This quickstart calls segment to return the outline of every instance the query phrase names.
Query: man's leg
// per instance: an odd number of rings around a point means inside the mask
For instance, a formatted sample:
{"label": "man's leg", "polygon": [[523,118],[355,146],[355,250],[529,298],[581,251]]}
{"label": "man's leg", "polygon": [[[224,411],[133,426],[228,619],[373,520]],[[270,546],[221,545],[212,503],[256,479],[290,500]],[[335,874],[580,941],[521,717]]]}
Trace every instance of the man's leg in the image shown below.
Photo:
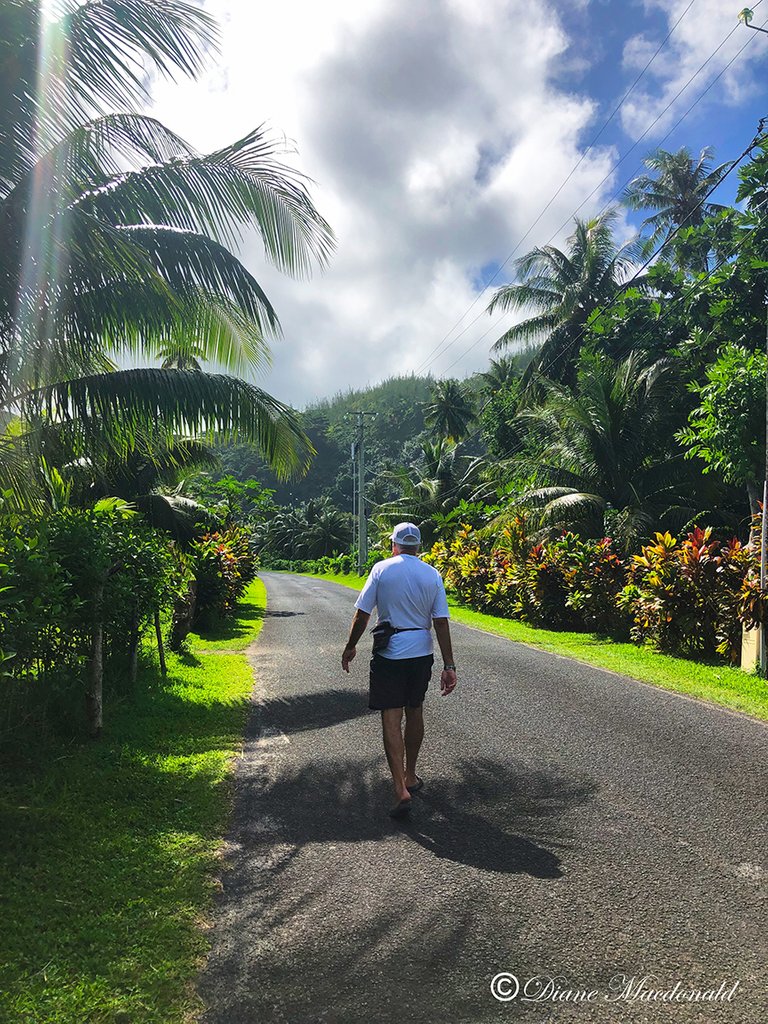
{"label": "man's leg", "polygon": [[392,777],[397,801],[410,800],[410,794],[406,787],[404,767],[404,757],[405,751],[402,730],[402,707],[381,710],[384,746]]}
{"label": "man's leg", "polygon": [[423,705],[416,707],[406,706],[405,745],[405,754],[406,762],[405,782],[406,786],[415,786],[417,781],[416,770],[416,764],[424,734]]}

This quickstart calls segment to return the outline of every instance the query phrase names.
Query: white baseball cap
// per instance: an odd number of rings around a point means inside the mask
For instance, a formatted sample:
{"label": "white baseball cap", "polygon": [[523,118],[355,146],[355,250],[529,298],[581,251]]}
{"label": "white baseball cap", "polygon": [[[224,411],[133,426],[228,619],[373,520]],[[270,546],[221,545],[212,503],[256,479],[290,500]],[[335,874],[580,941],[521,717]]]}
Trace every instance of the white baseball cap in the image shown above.
{"label": "white baseball cap", "polygon": [[390,538],[396,545],[409,547],[420,545],[421,541],[421,536],[419,528],[411,522],[404,522],[395,526]]}

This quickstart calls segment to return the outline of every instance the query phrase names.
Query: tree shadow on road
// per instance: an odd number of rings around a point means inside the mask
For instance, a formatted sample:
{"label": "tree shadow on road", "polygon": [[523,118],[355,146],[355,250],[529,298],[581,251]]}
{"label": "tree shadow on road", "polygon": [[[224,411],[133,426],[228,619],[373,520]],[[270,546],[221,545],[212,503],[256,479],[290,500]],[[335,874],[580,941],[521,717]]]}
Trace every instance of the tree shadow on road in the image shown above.
{"label": "tree shadow on road", "polygon": [[[444,897],[391,907],[383,900],[370,902],[357,890],[340,906],[336,897],[345,880],[333,869],[318,878],[302,878],[301,894],[282,887],[259,889],[251,893],[229,892],[220,914],[212,951],[198,986],[207,1008],[203,1024],[362,1024],[395,1024],[485,1020],[477,1017],[478,1002],[493,1003],[489,993],[477,989],[492,975],[479,958],[473,939],[474,916],[469,908],[446,904]],[[516,1008],[505,1007],[504,1021],[517,1017]]]}
{"label": "tree shadow on road", "polygon": [[257,740],[261,730],[266,726],[272,731],[276,730],[288,734],[316,729],[322,729],[369,714],[367,703],[362,694],[354,690],[329,688],[318,692],[297,694],[287,697],[274,697],[259,702],[256,706],[256,712],[248,726],[248,738]]}
{"label": "tree shadow on road", "polygon": [[534,770],[520,763],[487,761],[454,764],[450,777],[432,782],[415,799],[410,818],[403,823],[393,822],[385,813],[391,795],[377,761],[342,764],[316,761],[292,772],[283,770],[271,783],[262,778],[240,779],[244,787],[236,812],[235,839],[244,846],[263,840],[262,818],[266,816],[273,841],[298,847],[320,842],[356,842],[383,839],[398,831],[431,852],[434,856],[489,872],[524,873],[534,877],[555,879],[562,876],[561,861],[555,851],[571,845],[571,830],[559,821],[565,814],[593,798],[594,782],[553,770]]}
{"label": "tree shadow on road", "polygon": [[429,778],[405,825],[394,822],[385,813],[392,796],[379,759],[317,760],[292,768],[282,753],[277,776],[269,765],[275,748],[264,738],[262,759],[254,749],[240,778],[212,953],[199,987],[208,1007],[205,1024],[295,1024],[337,1024],[466,1021],[488,1023],[522,1017],[522,1007],[494,1004],[487,985],[509,958],[521,976],[533,976],[541,964],[529,960],[523,933],[526,915],[514,894],[532,892],[518,876],[527,874],[551,886],[562,874],[560,855],[574,844],[574,814],[595,795],[594,782],[557,769],[537,770],[514,760],[453,763],[450,778]]}

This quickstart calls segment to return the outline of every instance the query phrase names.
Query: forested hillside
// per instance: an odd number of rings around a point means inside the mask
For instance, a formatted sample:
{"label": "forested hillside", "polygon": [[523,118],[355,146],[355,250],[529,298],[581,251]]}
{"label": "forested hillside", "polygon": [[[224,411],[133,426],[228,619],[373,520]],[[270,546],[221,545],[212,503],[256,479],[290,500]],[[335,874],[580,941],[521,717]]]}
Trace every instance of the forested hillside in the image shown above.
{"label": "forested hillside", "polygon": [[364,390],[349,390],[310,406],[298,416],[317,453],[305,478],[283,482],[279,480],[253,445],[232,444],[221,449],[222,470],[241,480],[255,478],[275,491],[274,500],[280,504],[294,504],[326,496],[341,509],[352,510],[352,470],[351,447],[357,431],[355,412],[361,410],[375,415],[366,417],[365,453],[374,500],[384,500],[392,489],[383,478],[385,473],[412,460],[416,455],[425,430],[424,407],[430,398],[432,380],[428,377],[405,376],[392,378]]}

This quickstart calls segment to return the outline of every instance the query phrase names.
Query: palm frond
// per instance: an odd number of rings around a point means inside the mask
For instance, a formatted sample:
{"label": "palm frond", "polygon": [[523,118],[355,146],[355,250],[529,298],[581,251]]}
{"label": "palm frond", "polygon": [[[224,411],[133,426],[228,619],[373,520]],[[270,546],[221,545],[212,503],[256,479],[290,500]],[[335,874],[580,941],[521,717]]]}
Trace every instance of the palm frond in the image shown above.
{"label": "palm frond", "polygon": [[57,207],[63,208],[86,191],[100,187],[109,179],[124,172],[126,163],[132,164],[139,160],[157,163],[182,157],[192,156],[193,152],[186,142],[156,119],[143,115],[128,113],[113,113],[79,124],[59,140],[24,173],[19,176],[0,204],[0,223],[4,223],[7,232],[11,209],[23,218],[28,211],[31,193],[35,186],[55,190]]}
{"label": "palm frond", "polygon": [[217,522],[207,508],[189,497],[155,491],[136,497],[134,502],[137,509],[152,526],[168,533],[181,543],[187,544],[204,530],[216,528]]}
{"label": "palm frond", "polygon": [[218,41],[218,31],[215,20],[196,5],[175,0],[88,0],[80,5],[70,1],[71,12],[58,23],[49,28],[51,50],[67,54],[67,86],[78,113],[105,105],[120,109],[144,102],[148,96],[146,65],[147,59],[164,76],[172,79],[178,73],[194,79],[203,69],[206,51]]}
{"label": "palm frond", "polygon": [[208,295],[221,298],[231,309],[238,308],[242,316],[253,322],[261,333],[268,332],[279,333],[279,326],[275,310],[260,285],[238,258],[222,245],[201,234],[189,231],[156,226],[121,227],[114,229],[123,237],[127,237],[147,259],[175,295],[182,297]]}
{"label": "palm frond", "polygon": [[130,451],[135,448],[140,436],[158,423],[169,433],[211,437],[238,438],[256,443],[281,479],[305,471],[314,450],[291,410],[254,385],[235,377],[191,371],[152,369],[134,369],[77,379],[38,389],[22,399],[41,405],[51,420],[76,424],[87,436],[90,431],[110,435],[117,450]]}
{"label": "palm frond", "polygon": [[223,244],[233,246],[241,240],[244,225],[253,224],[259,231],[268,257],[282,270],[298,275],[309,273],[313,261],[324,267],[334,248],[333,232],[312,203],[302,175],[274,157],[281,147],[260,127],[232,146],[207,156],[168,161],[112,178],[100,188],[85,194],[78,204],[108,222],[124,225],[156,224],[209,235]]}

